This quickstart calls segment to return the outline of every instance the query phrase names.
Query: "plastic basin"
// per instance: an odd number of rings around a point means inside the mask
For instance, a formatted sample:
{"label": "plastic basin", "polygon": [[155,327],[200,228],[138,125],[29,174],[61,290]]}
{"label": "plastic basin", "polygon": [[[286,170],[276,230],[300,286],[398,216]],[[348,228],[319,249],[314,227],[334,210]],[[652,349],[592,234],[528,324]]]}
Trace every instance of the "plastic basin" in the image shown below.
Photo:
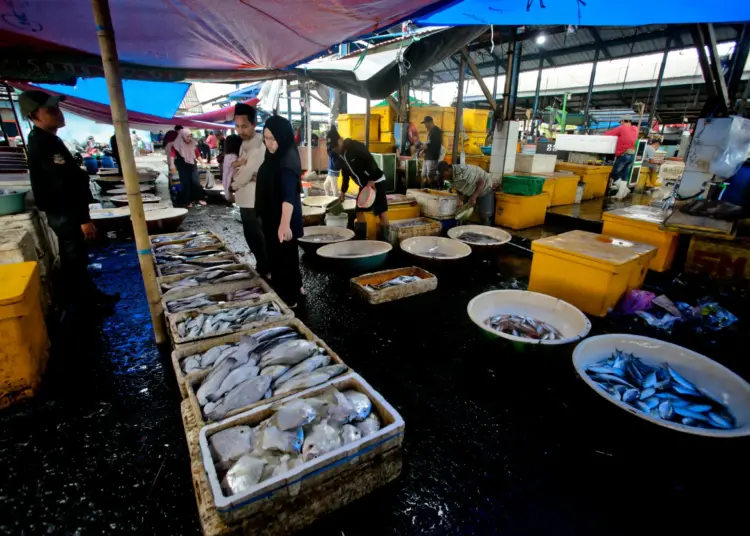
{"label": "plastic basin", "polygon": [[[548,295],[522,290],[497,290],[483,293],[472,299],[467,306],[467,311],[471,320],[491,338],[501,338],[513,342],[515,347],[519,349],[529,345],[538,346],[558,346],[574,343],[587,336],[591,328],[591,324],[587,317],[578,309],[571,304]],[[563,335],[564,339],[550,340],[538,340],[515,336],[497,331],[484,324],[485,319],[502,314],[508,314],[528,316],[549,324],[557,329]]]}
{"label": "plastic basin", "polygon": [[22,191],[10,190],[14,193],[0,193],[0,216],[20,213],[25,210],[25,197],[28,191],[27,189]]}
{"label": "plastic basin", "polygon": [[[473,247],[484,248],[495,248],[503,245],[511,240],[512,236],[504,230],[493,227],[478,225],[463,225],[449,229],[447,233],[449,237],[463,242]],[[489,236],[498,240],[499,242],[490,244],[486,243],[475,242],[462,238],[462,235],[468,232],[478,233]]]}
{"label": "plastic basin", "polygon": [[302,204],[307,206],[314,207],[321,207],[325,208],[331,203],[337,200],[338,198],[334,196],[310,196],[302,199]]}
{"label": "plastic basin", "polygon": [[317,251],[317,255],[331,263],[337,268],[349,271],[374,271],[381,267],[385,262],[392,247],[388,242],[376,241],[357,241],[349,240],[344,242],[339,242],[320,247]]}
{"label": "plastic basin", "polygon": [[401,249],[407,253],[421,259],[436,262],[449,262],[463,259],[471,254],[472,248],[460,241],[449,238],[430,236],[418,236],[405,239],[400,244]]}
{"label": "plastic basin", "polygon": [[[298,239],[298,243],[305,253],[313,253],[323,246],[330,244],[351,240],[355,235],[353,231],[342,227],[320,226],[310,226],[304,228],[304,236]],[[339,238],[321,241],[312,241],[316,235],[337,235]]]}
{"label": "plastic basin", "polygon": [[[686,433],[711,437],[735,437],[750,436],[750,385],[736,374],[722,365],[701,354],[673,344],[644,336],[625,334],[610,334],[592,337],[578,344],[573,353],[573,365],[584,382],[598,394],[611,403],[636,416],[661,426]],[[653,417],[613,398],[596,386],[586,373],[585,368],[611,355],[617,349],[643,359],[644,363],[654,366],[667,362],[681,375],[711,396],[726,405],[735,417],[738,427],[730,430],[707,429],[687,426]]]}

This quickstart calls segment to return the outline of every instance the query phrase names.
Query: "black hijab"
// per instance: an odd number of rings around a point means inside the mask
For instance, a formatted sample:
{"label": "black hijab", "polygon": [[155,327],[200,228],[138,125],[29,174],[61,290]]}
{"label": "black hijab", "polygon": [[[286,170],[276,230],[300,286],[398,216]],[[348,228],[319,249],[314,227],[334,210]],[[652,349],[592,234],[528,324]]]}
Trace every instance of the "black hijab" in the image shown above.
{"label": "black hijab", "polygon": [[[298,150],[294,140],[294,132],[291,124],[287,119],[280,116],[272,116],[265,122],[264,129],[268,129],[273,135],[278,145],[276,152],[272,153],[266,149],[264,161],[258,171],[256,193],[256,206],[262,218],[265,213],[266,220],[276,220],[276,213],[281,211],[281,169],[290,169],[298,179],[301,175],[301,163]],[[298,192],[302,192],[301,179],[297,183]]]}

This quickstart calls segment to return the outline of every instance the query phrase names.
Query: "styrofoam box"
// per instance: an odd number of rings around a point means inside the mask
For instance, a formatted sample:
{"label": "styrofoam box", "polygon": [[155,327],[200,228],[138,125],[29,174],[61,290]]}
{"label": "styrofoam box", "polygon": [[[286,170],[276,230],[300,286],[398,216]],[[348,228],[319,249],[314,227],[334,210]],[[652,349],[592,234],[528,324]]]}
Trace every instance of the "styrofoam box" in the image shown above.
{"label": "styrofoam box", "polygon": [[561,151],[569,151],[584,152],[602,154],[614,154],[618,137],[614,136],[558,134],[555,141],[556,150]]}
{"label": "styrofoam box", "polygon": [[517,154],[515,157],[515,162],[514,171],[530,173],[554,173],[557,160],[556,155],[532,154]]}

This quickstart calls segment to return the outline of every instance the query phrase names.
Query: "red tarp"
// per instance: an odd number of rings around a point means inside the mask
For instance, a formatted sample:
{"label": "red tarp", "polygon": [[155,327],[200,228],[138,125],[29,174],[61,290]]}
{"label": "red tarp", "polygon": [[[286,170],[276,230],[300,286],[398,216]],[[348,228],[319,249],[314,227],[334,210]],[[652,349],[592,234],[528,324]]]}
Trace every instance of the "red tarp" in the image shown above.
{"label": "red tarp", "polygon": [[[233,125],[224,125],[216,123],[231,120],[233,115],[234,106],[201,114],[166,118],[138,112],[128,111],[129,124],[135,128],[152,129],[159,126],[172,125],[181,125],[187,128],[204,129],[226,129],[233,128]],[[100,123],[112,124],[111,108],[107,105],[71,96],[66,96],[66,100],[59,105],[62,109]],[[38,87],[28,84],[17,82],[12,82],[13,86],[21,91],[30,90],[38,90]],[[259,101],[255,98],[244,102],[255,107]],[[49,94],[60,95],[60,93],[45,89]]]}
{"label": "red tarp", "polygon": [[[217,71],[246,70],[251,77],[254,69],[282,69],[326,52],[331,46],[390,26],[439,2],[432,0],[319,0],[313,2],[302,2],[298,0],[225,0],[209,2],[205,0],[123,0],[110,3],[120,62],[137,66],[194,71],[181,73],[187,79],[201,79],[201,70],[209,71],[206,78],[217,79]],[[58,2],[13,2],[0,10],[3,22],[0,26],[0,67],[7,78],[24,79],[18,73],[30,71],[26,79],[39,80],[33,74],[51,70],[49,66],[31,63],[29,58],[63,64],[80,58],[82,64],[91,63],[92,55],[99,56],[99,49],[90,0],[66,0]],[[87,76],[82,72],[70,72],[69,76]]]}

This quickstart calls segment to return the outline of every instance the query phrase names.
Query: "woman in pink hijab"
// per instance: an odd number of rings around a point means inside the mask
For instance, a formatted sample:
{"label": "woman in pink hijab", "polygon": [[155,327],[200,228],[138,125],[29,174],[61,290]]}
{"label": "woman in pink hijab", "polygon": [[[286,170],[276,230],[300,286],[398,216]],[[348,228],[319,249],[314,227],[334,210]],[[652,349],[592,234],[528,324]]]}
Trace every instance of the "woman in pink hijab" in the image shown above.
{"label": "woman in pink hijab", "polygon": [[194,202],[205,206],[205,194],[200,183],[196,161],[204,163],[192,134],[188,129],[183,129],[179,131],[177,138],[172,145],[171,154],[178,172],[180,180],[180,203],[188,207],[192,206]]}

